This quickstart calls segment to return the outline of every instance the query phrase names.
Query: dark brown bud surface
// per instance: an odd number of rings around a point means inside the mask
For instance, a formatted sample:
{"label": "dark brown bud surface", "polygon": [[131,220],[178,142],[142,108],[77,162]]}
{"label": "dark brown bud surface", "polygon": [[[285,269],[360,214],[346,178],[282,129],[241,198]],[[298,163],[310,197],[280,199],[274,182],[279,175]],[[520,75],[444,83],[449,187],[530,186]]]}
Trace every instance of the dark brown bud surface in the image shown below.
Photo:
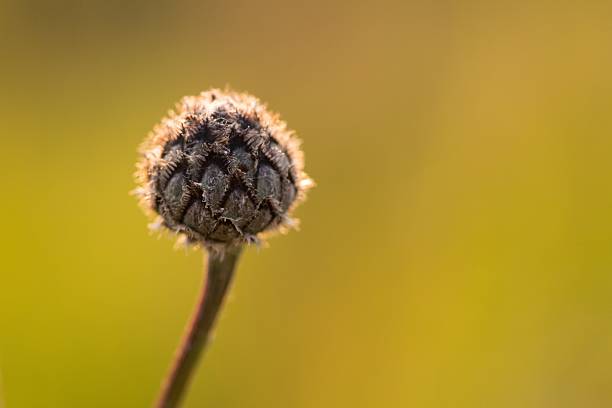
{"label": "dark brown bud surface", "polygon": [[311,182],[303,171],[303,159],[298,140],[277,115],[269,112],[259,100],[247,94],[212,90],[193,97],[186,97],[154,129],[142,146],[142,159],[138,165],[137,180],[140,186],[137,191],[145,208],[158,216],[158,223],[182,235],[188,242],[205,244],[209,246],[256,241],[262,233],[293,225],[290,215],[292,209],[303,197]]}

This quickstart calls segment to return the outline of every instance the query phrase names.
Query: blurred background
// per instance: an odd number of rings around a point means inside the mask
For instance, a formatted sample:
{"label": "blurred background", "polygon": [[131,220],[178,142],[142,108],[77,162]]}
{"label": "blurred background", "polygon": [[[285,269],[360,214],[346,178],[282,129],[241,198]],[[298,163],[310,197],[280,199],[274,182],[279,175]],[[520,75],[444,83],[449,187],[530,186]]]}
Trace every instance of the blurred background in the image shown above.
{"label": "blurred background", "polygon": [[292,408],[381,407],[612,407],[612,47],[612,3],[604,1],[568,2],[386,1],[63,1],[5,0],[0,7],[1,208],[0,315],[0,406],[4,408],[69,407],[149,407],[193,308],[202,278],[202,254],[173,250],[173,240],[150,235],[135,199],[129,195],[139,142],[181,96],[224,85],[256,94],[282,115],[303,139],[308,173],[319,183],[298,213],[302,231],[271,239],[268,249],[250,248],[243,259],[213,342],[193,382],[184,407],[288,407]]}

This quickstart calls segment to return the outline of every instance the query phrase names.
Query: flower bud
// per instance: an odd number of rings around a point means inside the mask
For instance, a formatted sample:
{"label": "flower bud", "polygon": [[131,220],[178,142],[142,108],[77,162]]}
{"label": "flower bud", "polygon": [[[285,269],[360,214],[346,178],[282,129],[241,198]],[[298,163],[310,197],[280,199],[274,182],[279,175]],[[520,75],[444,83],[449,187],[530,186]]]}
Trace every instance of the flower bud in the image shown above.
{"label": "flower bud", "polygon": [[256,242],[262,234],[295,224],[289,215],[296,204],[304,198],[305,192],[312,182],[303,171],[303,155],[299,148],[299,141],[278,116],[270,111],[254,96],[227,91],[211,90],[196,96],[185,97],[152,131],[141,147],[142,156],[136,176],[139,187],[137,191],[146,210],[157,216],[158,224],[178,233],[190,243],[201,243],[209,246],[234,244],[242,242]]}

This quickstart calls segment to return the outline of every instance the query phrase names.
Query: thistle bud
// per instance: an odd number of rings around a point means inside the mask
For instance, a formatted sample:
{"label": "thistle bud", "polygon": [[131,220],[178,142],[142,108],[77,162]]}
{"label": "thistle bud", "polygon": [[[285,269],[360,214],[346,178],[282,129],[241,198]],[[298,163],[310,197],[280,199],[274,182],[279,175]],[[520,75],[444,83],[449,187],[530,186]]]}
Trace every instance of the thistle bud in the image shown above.
{"label": "thistle bud", "polygon": [[295,225],[290,215],[292,210],[301,199],[312,182],[303,171],[303,155],[299,148],[299,141],[278,115],[271,112],[256,98],[250,95],[212,89],[197,96],[184,97],[177,105],[152,131],[141,147],[142,158],[139,163],[136,177],[139,184],[137,192],[146,211],[156,216],[158,224],[179,234],[189,243],[200,243],[210,247],[247,242],[257,242],[263,234]]}

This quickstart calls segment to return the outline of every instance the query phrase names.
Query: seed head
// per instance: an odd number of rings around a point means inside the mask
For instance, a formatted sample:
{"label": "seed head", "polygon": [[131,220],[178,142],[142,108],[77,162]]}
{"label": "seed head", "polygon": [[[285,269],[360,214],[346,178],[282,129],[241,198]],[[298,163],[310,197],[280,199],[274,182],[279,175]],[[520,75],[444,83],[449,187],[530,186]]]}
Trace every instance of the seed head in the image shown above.
{"label": "seed head", "polygon": [[177,105],[151,132],[141,147],[141,158],[136,176],[139,187],[136,191],[145,210],[156,217],[155,223],[177,233],[189,243],[202,244],[212,248],[245,242],[257,242],[263,234],[296,225],[290,216],[292,210],[304,197],[305,192],[312,182],[303,171],[303,156],[299,146],[299,141],[278,115],[271,112],[256,98],[250,95],[214,89],[195,96],[184,97]]}

